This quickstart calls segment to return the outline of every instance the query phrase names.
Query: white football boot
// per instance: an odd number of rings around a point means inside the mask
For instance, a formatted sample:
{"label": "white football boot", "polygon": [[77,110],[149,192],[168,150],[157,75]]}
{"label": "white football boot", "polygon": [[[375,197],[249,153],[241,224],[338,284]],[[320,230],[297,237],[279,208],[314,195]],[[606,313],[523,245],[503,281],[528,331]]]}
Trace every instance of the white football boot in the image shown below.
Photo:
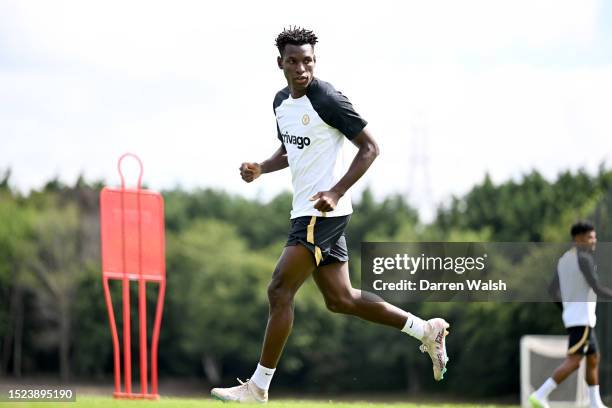
{"label": "white football boot", "polygon": [[448,334],[449,324],[443,319],[439,318],[435,318],[427,321],[425,326],[423,338],[421,340],[423,344],[419,347],[423,353],[427,352],[432,360],[433,366],[434,380],[439,381],[443,379],[444,374],[447,370],[446,366],[449,360],[446,351],[445,338]]}
{"label": "white football boot", "polygon": [[256,386],[253,382],[248,379],[245,383],[239,379],[237,379],[240,385],[228,388],[215,388],[211,390],[211,395],[215,398],[224,401],[229,401],[243,403],[266,403],[268,400],[268,392]]}

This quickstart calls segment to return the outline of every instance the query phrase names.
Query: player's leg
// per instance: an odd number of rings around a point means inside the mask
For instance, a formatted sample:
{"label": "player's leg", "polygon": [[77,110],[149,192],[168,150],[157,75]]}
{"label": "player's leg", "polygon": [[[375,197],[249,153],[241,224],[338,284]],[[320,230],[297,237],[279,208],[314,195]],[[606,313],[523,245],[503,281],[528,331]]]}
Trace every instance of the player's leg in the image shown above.
{"label": "player's leg", "polygon": [[397,328],[399,330],[403,329],[407,321],[411,316],[409,313],[384,301],[379,297],[373,294],[367,294],[367,299],[362,297],[362,292],[352,287],[349,277],[349,273],[348,262],[335,262],[319,267],[313,274],[314,279],[324,298],[327,308],[334,313],[338,313],[354,315],[365,320]]}
{"label": "player's leg", "polygon": [[248,402],[267,402],[267,392],[280,356],[292,328],[294,313],[294,296],[305,280],[311,275],[315,268],[315,263],[312,253],[304,245],[298,244],[285,247],[273,274],[272,279],[268,287],[269,316],[259,364],[249,381],[242,383],[238,386],[227,388],[216,388],[211,391],[212,396],[225,401]]}
{"label": "player's leg", "polygon": [[552,377],[548,378],[535,392],[530,395],[529,401],[533,408],[546,408],[549,406],[548,401],[548,397],[552,391],[572,373],[579,368],[582,357],[582,353],[576,354],[569,354],[561,365],[557,367],[553,373]]}
{"label": "player's leg", "polygon": [[260,359],[260,364],[266,367],[275,368],[277,364],[292,327],[294,315],[294,297],[301,285],[315,271],[315,263],[312,253],[302,244],[285,247],[268,287],[269,316]]}
{"label": "player's leg", "polygon": [[425,321],[401,309],[386,302],[374,294],[353,288],[349,276],[348,262],[330,262],[318,267],[313,276],[316,283],[324,297],[328,309],[333,312],[353,315],[369,321],[397,328],[409,334],[423,342],[421,350],[428,353],[432,360],[435,380],[442,380],[448,360],[446,353],[445,341],[448,325],[443,319],[433,319]]}
{"label": "player's leg", "polygon": [[589,386],[598,385],[599,383],[599,379],[598,374],[600,357],[599,353],[593,353],[586,356],[586,381]]}
{"label": "player's leg", "polygon": [[[320,224],[319,228],[314,230],[316,239],[321,238],[319,242],[324,242],[323,250],[325,256],[312,276],[324,297],[328,309],[333,312],[355,315],[366,320],[394,327],[404,331],[419,340],[423,337],[426,324],[423,320],[384,301],[377,295],[367,292],[363,292],[352,287],[349,276],[348,259],[348,249],[344,232],[349,219],[345,219],[340,228],[333,228],[332,219],[323,219]],[[327,230],[332,230],[333,234],[326,234]]]}
{"label": "player's leg", "polygon": [[599,365],[600,357],[599,353],[595,352],[594,353],[588,354],[586,358],[587,359],[586,380],[588,385],[589,393],[590,404],[590,408],[606,408],[601,399],[599,387],[599,378],[598,374],[599,370]]}
{"label": "player's leg", "polygon": [[552,378],[557,385],[564,381],[566,378],[579,368],[583,355],[581,354],[573,354],[567,356],[563,363],[555,369],[553,373]]}
{"label": "player's leg", "polygon": [[586,379],[588,386],[590,402],[590,408],[606,408],[601,399],[599,388],[599,368],[600,356],[598,349],[597,339],[593,328],[591,328],[591,334],[590,334],[588,350],[586,352]]}
{"label": "player's leg", "polygon": [[548,397],[553,390],[570,375],[579,368],[581,360],[584,356],[586,347],[589,343],[590,328],[586,326],[567,327],[569,340],[568,351],[566,358],[561,365],[556,368],[552,376],[545,381],[529,398],[529,401],[534,408],[542,408],[548,407]]}

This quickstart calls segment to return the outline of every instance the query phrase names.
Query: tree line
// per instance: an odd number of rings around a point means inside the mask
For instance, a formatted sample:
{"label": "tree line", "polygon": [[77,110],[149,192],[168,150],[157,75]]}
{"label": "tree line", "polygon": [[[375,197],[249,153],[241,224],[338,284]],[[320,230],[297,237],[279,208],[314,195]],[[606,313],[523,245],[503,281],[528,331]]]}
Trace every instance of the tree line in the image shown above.
{"label": "tree line", "polygon": [[[10,172],[6,171],[0,181],[0,375],[19,378],[31,375],[53,375],[67,381],[86,378],[110,381],[112,373],[112,345],[101,283],[99,209],[100,182],[89,183],[81,178],[72,186],[53,179],[42,188],[23,195],[10,184]],[[160,377],[200,377],[208,384],[228,383],[236,376],[250,373],[257,361],[267,318],[266,287],[288,234],[291,193],[283,193],[266,202],[211,189],[187,191],[178,188],[161,192],[165,200],[167,289],[160,343],[159,364]],[[558,309],[551,303],[411,303],[403,306],[424,318],[442,315],[453,324],[448,346],[451,358],[448,378],[442,384],[433,384],[429,359],[418,351],[418,344],[404,334],[351,317],[329,313],[314,283],[308,281],[297,295],[295,325],[281,361],[275,387],[290,386],[313,392],[364,390],[397,391],[430,391],[480,396],[518,393],[519,339],[524,334],[564,334]],[[602,166],[596,174],[565,171],[550,182],[535,170],[519,178],[496,184],[487,176],[464,195],[454,197],[437,209],[434,221],[425,224],[403,196],[395,195],[377,201],[368,188],[354,200],[354,213],[347,232],[352,282],[359,286],[359,254],[361,241],[528,241],[567,242],[569,225],[577,218],[590,218],[597,223],[599,240],[611,240],[612,171]],[[599,305],[605,317],[602,327],[612,329],[609,305]],[[116,312],[121,310],[119,284],[111,286]],[[137,338],[137,308],[133,304],[132,340]],[[157,294],[155,285],[149,285],[148,299],[153,306]],[[133,341],[134,371],[133,378],[137,378],[137,343]],[[604,376],[612,377],[610,359],[604,361]],[[115,316],[121,328],[121,315]]]}

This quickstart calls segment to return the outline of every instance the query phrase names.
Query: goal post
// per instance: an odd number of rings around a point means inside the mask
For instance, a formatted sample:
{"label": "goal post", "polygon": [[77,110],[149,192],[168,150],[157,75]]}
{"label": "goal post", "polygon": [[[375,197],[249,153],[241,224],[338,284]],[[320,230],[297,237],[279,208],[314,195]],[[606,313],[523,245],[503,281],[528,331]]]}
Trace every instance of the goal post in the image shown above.
{"label": "goal post", "polygon": [[[553,371],[566,357],[568,342],[568,336],[538,335],[526,335],[521,338],[520,345],[520,363],[521,407],[530,407],[528,400],[529,396],[551,375]],[[589,404],[587,384],[585,380],[586,366],[585,358],[583,359],[578,370],[570,376],[552,392],[549,398],[550,405],[558,407],[569,406],[585,406]]]}

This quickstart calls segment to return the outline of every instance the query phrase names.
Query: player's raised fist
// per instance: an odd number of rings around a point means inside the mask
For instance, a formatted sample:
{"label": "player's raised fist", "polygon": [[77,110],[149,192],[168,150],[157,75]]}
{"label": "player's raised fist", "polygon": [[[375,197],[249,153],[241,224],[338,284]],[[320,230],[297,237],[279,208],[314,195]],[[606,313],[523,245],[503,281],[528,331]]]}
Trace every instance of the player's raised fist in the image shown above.
{"label": "player's raised fist", "polygon": [[240,171],[241,177],[244,181],[250,183],[261,175],[261,165],[257,163],[250,163],[244,162],[240,167]]}

